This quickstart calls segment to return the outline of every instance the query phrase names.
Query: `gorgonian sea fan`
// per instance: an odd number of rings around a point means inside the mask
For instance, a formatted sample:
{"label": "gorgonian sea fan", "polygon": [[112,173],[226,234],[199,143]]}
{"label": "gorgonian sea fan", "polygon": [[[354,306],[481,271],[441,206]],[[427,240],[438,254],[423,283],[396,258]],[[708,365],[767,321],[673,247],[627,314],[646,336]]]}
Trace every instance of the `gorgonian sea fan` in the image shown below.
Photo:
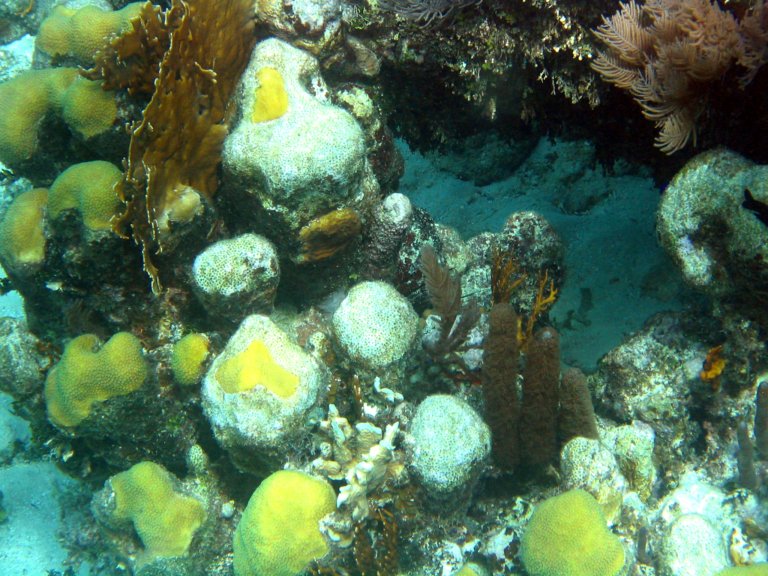
{"label": "gorgonian sea fan", "polygon": [[446,18],[456,11],[473,4],[480,4],[483,0],[380,0],[379,7],[384,10],[388,10],[424,26],[428,26],[435,22]]}

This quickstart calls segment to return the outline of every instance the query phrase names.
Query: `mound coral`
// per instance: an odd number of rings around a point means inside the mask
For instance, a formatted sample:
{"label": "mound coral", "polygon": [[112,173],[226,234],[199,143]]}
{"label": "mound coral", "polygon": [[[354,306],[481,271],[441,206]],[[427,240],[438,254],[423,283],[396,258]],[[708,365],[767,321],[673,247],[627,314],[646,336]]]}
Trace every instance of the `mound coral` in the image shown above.
{"label": "mound coral", "polygon": [[84,334],[74,339],[67,345],[59,362],[51,369],[46,380],[44,394],[49,417],[54,424],[64,428],[75,427],[90,415],[94,405],[116,396],[124,395],[139,389],[144,383],[148,375],[148,367],[142,353],[142,347],[139,339],[127,332],[118,332],[102,345],[98,337],[92,334]]}
{"label": "mound coral", "polygon": [[73,133],[83,139],[88,139],[109,129],[116,120],[117,110],[113,93],[101,90],[97,83],[79,77],[77,68],[60,68],[24,71],[8,81],[0,84],[0,105],[4,111],[0,118],[0,161],[16,170],[35,155],[40,146],[37,129],[48,115],[61,118]]}
{"label": "mound coral", "polygon": [[48,217],[55,220],[65,212],[73,210],[78,213],[84,225],[91,230],[111,230],[110,220],[117,212],[119,203],[114,187],[122,177],[122,172],[113,164],[103,161],[92,161],[71,166],[56,178],[50,189],[48,205]]}
{"label": "mound coral", "polygon": [[329,551],[319,528],[319,520],[335,510],[336,496],[331,486],[324,480],[297,471],[278,471],[264,480],[250,498],[234,536],[234,567],[236,576],[295,576],[303,572],[311,560],[324,556]]}
{"label": "mound coral", "polygon": [[91,62],[95,53],[103,47],[106,39],[128,28],[132,18],[137,17],[143,3],[133,2],[116,11],[109,11],[93,6],[85,6],[76,10],[65,6],[57,6],[50,15],[42,23],[36,39],[36,48],[54,58],[69,57],[80,63]]}
{"label": "mound coral", "polygon": [[165,468],[152,462],[145,461],[134,465],[128,470],[112,477],[109,481],[114,494],[114,508],[111,515],[114,520],[130,520],[141,540],[148,558],[178,556],[186,553],[196,532],[205,521],[206,515],[204,505],[197,499],[180,493],[175,489],[173,478]]}
{"label": "mound coral", "polygon": [[523,535],[521,543],[521,556],[527,572],[532,576],[616,576],[624,566],[624,552],[621,542],[606,527],[606,523],[599,505],[587,491],[575,489],[548,499],[537,506]]}
{"label": "mound coral", "polygon": [[197,384],[201,379],[203,375],[206,361],[210,354],[210,340],[205,334],[191,333],[183,337],[174,345],[170,363],[172,372],[176,381],[183,386],[191,386]]}
{"label": "mound coral", "polygon": [[0,262],[7,271],[25,275],[34,272],[42,265],[45,257],[45,248],[46,242],[43,232],[43,219],[49,192],[45,189],[34,189],[21,194],[13,201],[0,222]]}

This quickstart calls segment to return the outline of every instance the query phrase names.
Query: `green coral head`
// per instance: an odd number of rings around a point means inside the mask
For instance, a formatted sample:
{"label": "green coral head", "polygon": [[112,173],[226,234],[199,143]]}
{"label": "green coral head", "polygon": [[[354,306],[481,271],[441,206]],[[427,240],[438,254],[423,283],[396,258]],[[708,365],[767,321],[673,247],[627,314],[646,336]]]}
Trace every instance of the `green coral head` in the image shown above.
{"label": "green coral head", "polygon": [[537,506],[523,535],[521,545],[521,557],[529,576],[617,576],[624,566],[625,554],[621,541],[608,530],[599,503],[587,491],[575,489],[547,499]]}
{"label": "green coral head", "polygon": [[95,334],[84,334],[70,341],[58,363],[51,369],[46,380],[44,393],[49,419],[55,424],[63,428],[75,427],[88,417],[95,405],[114,397],[128,394],[139,389],[147,378],[149,371],[140,340],[128,332],[119,332],[103,344]]}

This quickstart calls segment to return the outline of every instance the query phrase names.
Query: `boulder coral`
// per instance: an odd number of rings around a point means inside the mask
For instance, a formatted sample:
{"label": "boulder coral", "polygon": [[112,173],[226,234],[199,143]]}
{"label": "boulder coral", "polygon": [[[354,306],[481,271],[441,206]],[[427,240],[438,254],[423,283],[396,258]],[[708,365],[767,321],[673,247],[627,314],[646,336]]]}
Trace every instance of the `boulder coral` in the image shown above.
{"label": "boulder coral", "polygon": [[238,467],[257,473],[271,472],[281,466],[286,454],[294,450],[307,431],[305,425],[312,411],[323,399],[327,384],[326,372],[314,358],[306,353],[267,316],[251,315],[246,318],[230,339],[222,353],[213,361],[204,378],[202,389],[202,405],[216,438]]}
{"label": "boulder coral", "polygon": [[103,344],[95,334],[84,334],[72,340],[66,347],[60,360],[51,370],[46,379],[44,394],[49,417],[52,422],[61,428],[73,428],[87,418],[96,404],[106,401],[113,397],[128,394],[137,390],[143,385],[148,375],[148,368],[139,339],[127,332],[119,332]]}
{"label": "boulder coral", "polygon": [[238,91],[238,104],[242,118],[225,141],[222,161],[225,185],[236,199],[237,211],[252,205],[255,210],[256,221],[249,215],[248,227],[263,224],[267,236],[287,249],[292,259],[300,259],[299,231],[312,220],[337,209],[358,207],[363,199],[364,191],[374,180],[366,159],[366,147],[364,132],[351,114],[330,102],[327,86],[320,75],[318,61],[311,55],[273,37],[258,44],[242,78]]}
{"label": "boulder coral", "polygon": [[234,538],[234,566],[235,576],[296,576],[303,573],[310,561],[324,556],[328,552],[328,547],[319,527],[320,520],[335,510],[336,496],[330,484],[324,480],[296,471],[280,471],[272,474],[261,483],[251,497],[236,530]]}
{"label": "boulder coral", "polygon": [[43,232],[44,216],[49,192],[41,187],[20,194],[11,204],[0,222],[0,262],[6,271],[23,275],[34,273],[43,264],[45,257],[46,240]]}

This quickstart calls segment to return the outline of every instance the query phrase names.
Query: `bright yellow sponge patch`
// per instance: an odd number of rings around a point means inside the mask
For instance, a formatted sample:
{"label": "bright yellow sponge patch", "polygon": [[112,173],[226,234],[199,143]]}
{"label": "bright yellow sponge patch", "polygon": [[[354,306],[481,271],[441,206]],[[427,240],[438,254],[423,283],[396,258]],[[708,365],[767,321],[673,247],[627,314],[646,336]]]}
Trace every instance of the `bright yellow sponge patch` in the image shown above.
{"label": "bright yellow sponge patch", "polygon": [[44,214],[48,195],[47,189],[34,189],[21,194],[12,202],[0,223],[0,259],[3,265],[10,271],[21,273],[35,270],[43,263],[45,256],[45,239],[43,231]]}
{"label": "bright yellow sponge patch", "polygon": [[61,103],[62,107],[62,117],[70,129],[83,138],[87,139],[107,131],[117,121],[117,106],[113,92],[102,90],[100,82],[77,77],[62,95]]}
{"label": "bright yellow sponge patch", "polygon": [[41,70],[30,70],[23,72],[0,85],[0,153],[0,160],[11,167],[29,158],[37,151],[38,141],[38,126],[48,112],[60,113],[62,96],[78,75],[77,68],[56,68]]}
{"label": "bright yellow sponge patch", "polygon": [[250,390],[260,385],[279,397],[287,398],[294,394],[300,382],[299,377],[276,363],[264,342],[260,340],[253,340],[246,349],[223,362],[216,372],[217,381],[224,391],[228,393],[236,393]]}
{"label": "bright yellow sponge patch", "polygon": [[126,5],[118,11],[106,11],[91,5],[76,9],[59,6],[42,22],[36,40],[36,48],[52,57],[72,57],[80,63],[91,63],[96,52],[105,47],[107,39],[114,34],[119,34],[129,28],[131,19],[139,15],[141,7],[140,1]]}
{"label": "bright yellow sponge patch", "polygon": [[287,112],[288,106],[288,96],[283,78],[279,71],[274,68],[268,67],[263,67],[257,73],[258,87],[255,94],[255,101],[252,112],[252,121],[255,123],[265,122],[279,118]]}
{"label": "bright yellow sponge patch", "polygon": [[171,358],[171,367],[175,380],[183,386],[191,386],[197,384],[201,379],[209,353],[210,342],[208,338],[205,334],[191,333],[180,339],[174,346]]}
{"label": "bright yellow sponge patch", "polygon": [[522,537],[521,546],[521,557],[529,576],[616,576],[623,567],[625,559],[623,546],[617,537],[608,530],[599,504],[587,491],[575,489],[546,500],[537,506]]}
{"label": "bright yellow sponge patch", "polygon": [[92,161],[73,165],[58,176],[51,186],[48,203],[48,214],[51,219],[56,219],[66,210],[76,210],[80,215],[85,226],[92,230],[111,230],[111,219],[117,212],[121,203],[113,186],[122,179],[122,172],[113,164],[103,161]]}
{"label": "bright yellow sponge patch", "polygon": [[195,533],[205,520],[206,516],[204,505],[197,499],[175,491],[172,475],[164,468],[152,462],[144,461],[135,465],[128,470],[111,477],[110,482],[115,498],[115,506],[112,516],[117,519],[131,521],[144,546],[148,558],[180,556],[187,552]]}
{"label": "bright yellow sponge patch", "polygon": [[236,576],[294,576],[303,572],[312,560],[324,556],[328,551],[327,545],[319,529],[319,520],[336,509],[336,496],[331,486],[324,480],[297,471],[279,471],[266,478],[259,486],[251,497],[236,530],[234,538],[234,568]]}
{"label": "bright yellow sponge patch", "polygon": [[75,427],[90,414],[94,404],[135,391],[142,386],[148,375],[148,367],[142,353],[142,347],[139,339],[127,332],[119,332],[111,337],[103,346],[97,336],[90,334],[81,335],[68,343],[60,360],[51,370],[46,379],[44,393],[49,419],[55,424],[62,427]]}

